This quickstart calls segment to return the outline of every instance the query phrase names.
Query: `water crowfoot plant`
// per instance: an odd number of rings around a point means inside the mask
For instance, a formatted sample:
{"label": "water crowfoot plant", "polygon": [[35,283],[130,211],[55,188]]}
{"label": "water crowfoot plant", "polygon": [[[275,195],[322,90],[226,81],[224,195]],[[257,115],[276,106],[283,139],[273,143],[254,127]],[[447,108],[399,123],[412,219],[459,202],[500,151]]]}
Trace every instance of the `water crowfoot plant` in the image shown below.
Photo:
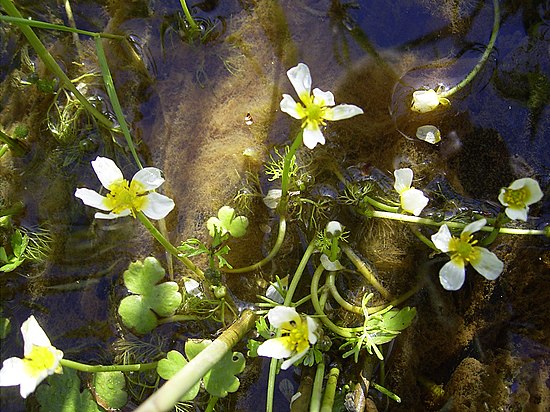
{"label": "water crowfoot plant", "polygon": [[449,97],[461,90],[471,82],[481,70],[487,61],[493,50],[500,27],[500,9],[499,0],[493,0],[494,16],[493,25],[491,35],[485,51],[476,65],[464,79],[452,88],[446,89],[443,85],[439,85],[436,90],[432,89],[424,90],[418,90],[413,93],[411,106],[411,110],[420,113],[426,113],[434,110],[441,106],[446,106],[450,105]]}
{"label": "water crowfoot plant", "polygon": [[75,192],[75,196],[79,198],[87,205],[110,213],[107,214],[98,212],[94,216],[99,219],[112,219],[131,215],[135,217],[137,212],[142,212],[151,219],[164,219],[175,205],[172,199],[153,191],[165,182],[159,169],[152,167],[148,167],[140,170],[135,174],[130,183],[124,178],[122,172],[111,159],[98,156],[91,164],[98,178],[102,184],[109,192],[105,197],[92,190],[84,188],[78,188]]}
{"label": "water crowfoot plant", "polygon": [[20,358],[14,357],[6,359],[0,372],[0,386],[20,386],[20,393],[23,398],[27,398],[46,377],[55,373],[62,373],[62,368],[59,363],[63,357],[63,352],[55,348],[51,343],[46,334],[40,326],[32,314],[21,326],[21,332],[23,336],[24,344],[24,358]]}
{"label": "water crowfoot plant", "polygon": [[424,195],[422,191],[411,187],[413,176],[413,171],[409,168],[402,168],[394,171],[395,181],[394,186],[395,190],[399,193],[400,197],[401,208],[405,211],[417,216],[421,213],[424,208],[428,203],[429,199]]}
{"label": "water crowfoot plant", "polygon": [[543,194],[537,181],[530,178],[524,178],[513,181],[508,188],[502,188],[498,197],[501,204],[506,207],[505,212],[508,217],[513,220],[518,220],[527,221],[527,215],[529,210],[529,206],[541,200],[543,196]]}
{"label": "water crowfoot plant", "polygon": [[303,142],[308,148],[313,149],[318,143],[325,144],[325,138],[320,128],[326,124],[326,121],[333,121],[347,119],[363,113],[362,109],[354,105],[342,104],[335,106],[334,96],[330,91],[324,92],[317,88],[311,90],[312,80],[308,66],[300,62],[298,65],[288,70],[287,75],[295,90],[301,102],[296,102],[289,94],[283,94],[283,98],[280,104],[281,110],[296,119],[302,120],[303,138]]}
{"label": "water crowfoot plant", "polygon": [[280,330],[280,336],[268,340],[263,343],[256,349],[259,356],[265,356],[277,359],[287,359],[281,364],[281,369],[285,370],[304,357],[312,345],[316,343],[318,339],[319,328],[316,320],[309,316],[298,314],[294,308],[283,306],[277,306],[268,311],[268,319],[271,325]]}
{"label": "water crowfoot plant", "polygon": [[461,288],[464,282],[465,276],[465,266],[470,262],[474,268],[479,273],[489,280],[495,280],[502,272],[504,267],[503,262],[498,259],[495,254],[482,247],[476,246],[477,240],[473,240],[473,234],[481,229],[486,223],[486,219],[481,219],[467,225],[462,231],[459,237],[452,236],[447,225],[442,225],[437,233],[432,235],[431,239],[436,247],[443,252],[450,254],[451,260],[442,267],[439,273],[440,281],[443,287],[448,290],[457,290]]}

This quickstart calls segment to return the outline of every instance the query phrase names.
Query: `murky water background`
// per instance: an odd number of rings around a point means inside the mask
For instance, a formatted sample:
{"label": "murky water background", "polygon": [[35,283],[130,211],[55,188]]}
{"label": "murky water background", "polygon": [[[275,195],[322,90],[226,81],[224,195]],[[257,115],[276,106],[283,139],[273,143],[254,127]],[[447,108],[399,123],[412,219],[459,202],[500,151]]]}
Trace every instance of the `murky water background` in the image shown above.
{"label": "murky water background", "polygon": [[[454,85],[474,66],[489,38],[493,12],[490,1],[450,1],[229,1],[188,2],[198,17],[215,24],[211,40],[202,46],[182,40],[178,27],[179,2],[72,2],[77,26],[82,29],[127,34],[135,41],[135,54],[112,41],[104,42],[115,84],[142,159],[165,172],[164,192],[174,199],[178,208],[166,220],[171,239],[176,244],[189,237],[206,238],[205,221],[242,188],[246,171],[258,172],[275,145],[288,144],[297,124],[279,111],[280,93],[293,93],[285,70],[303,61],[311,68],[314,86],[335,92],[336,101],[356,104],[364,109],[365,115],[329,126],[326,146],[316,149],[311,161],[331,163],[343,172],[350,167],[389,173],[395,168],[414,164],[420,188],[444,178],[464,202],[484,210],[493,210],[499,189],[518,177],[535,177],[545,189],[550,181],[549,116],[550,77],[548,3],[543,1],[502,1],[502,25],[493,55],[473,84],[455,97],[448,111],[419,118],[406,109],[409,102],[400,98],[419,86]],[[485,282],[472,272],[460,293],[443,292],[437,279],[438,266],[429,263],[427,254],[401,225],[368,221],[338,210],[347,225],[361,228],[353,239],[396,295],[410,287],[418,272],[432,273],[424,289],[406,303],[419,309],[416,323],[398,339],[386,366],[386,386],[403,398],[402,404],[388,403],[388,410],[436,410],[443,407],[418,380],[426,379],[444,385],[452,400],[444,406],[450,410],[546,410],[549,403],[549,334],[550,254],[547,240],[504,237],[495,244],[495,253],[506,262],[506,270],[496,283]],[[110,363],[114,355],[113,344],[124,332],[116,322],[116,305],[124,292],[120,276],[130,262],[153,254],[163,260],[161,248],[131,219],[108,222],[93,221],[93,213],[73,197],[74,188],[99,186],[89,164],[98,154],[114,158],[128,177],[136,171],[130,157],[114,143],[100,137],[95,130],[81,131],[76,141],[62,145],[47,135],[43,119],[50,97],[30,88],[16,88],[13,75],[21,68],[21,48],[25,43],[12,28],[2,24],[0,34],[0,123],[4,129],[23,122],[29,125],[30,154],[22,158],[1,159],[1,206],[22,199],[27,208],[15,221],[26,228],[47,227],[54,240],[52,255],[42,264],[29,264],[0,277],[3,316],[10,317],[15,328],[2,343],[2,359],[21,354],[21,342],[18,326],[33,312],[56,346],[69,358],[91,363]],[[239,300],[251,305],[273,275],[292,271],[301,252],[299,231],[292,231],[278,263],[254,275],[228,275],[227,284]],[[241,379],[241,389],[222,404],[225,410],[252,411],[264,404],[268,361],[252,359]],[[276,223],[260,205],[253,208],[251,231],[243,240],[232,245],[232,262],[238,267],[258,260],[271,244],[264,227],[276,228]],[[80,55],[68,36],[40,31],[59,62],[76,73],[72,60],[85,62],[84,71],[96,71],[93,42],[82,37]],[[63,8],[55,3],[17,2],[22,13],[33,18],[67,23]],[[206,332],[194,323],[159,327],[160,347],[169,348],[183,337]],[[0,403],[2,411],[33,410],[37,405],[20,400],[17,388],[1,388]],[[439,126],[443,140],[437,147],[402,135],[413,136],[417,126],[429,123]],[[534,226],[542,227],[550,217],[548,189],[543,203],[532,208]],[[324,170],[317,179],[319,194],[338,189],[336,179]],[[289,370],[279,376],[283,387],[299,383]],[[288,400],[276,390],[276,411],[288,410]],[[40,75],[45,74],[29,49]],[[105,96],[98,78],[96,93]],[[252,126],[245,123],[247,113],[253,117]],[[265,193],[270,183],[261,179]]]}

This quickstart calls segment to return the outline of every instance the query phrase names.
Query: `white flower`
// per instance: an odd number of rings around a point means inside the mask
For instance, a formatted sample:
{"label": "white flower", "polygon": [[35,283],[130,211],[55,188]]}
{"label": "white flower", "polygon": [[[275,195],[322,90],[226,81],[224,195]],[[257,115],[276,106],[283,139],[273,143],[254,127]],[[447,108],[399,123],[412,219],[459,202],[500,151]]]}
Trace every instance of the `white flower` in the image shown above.
{"label": "white flower", "polygon": [[411,110],[421,113],[424,113],[432,111],[437,108],[440,104],[445,106],[450,104],[449,100],[443,97],[433,89],[427,90],[418,90],[413,93],[413,97],[412,101]]}
{"label": "white flower", "polygon": [[13,386],[20,385],[20,395],[25,398],[34,391],[39,384],[48,376],[54,373],[62,373],[62,369],[59,363],[63,356],[63,352],[52,346],[47,336],[36,320],[32,314],[22,325],[21,330],[24,341],[24,359],[14,357],[6,359],[0,372],[0,386]]}
{"label": "white flower", "polygon": [[427,204],[429,200],[423,193],[422,191],[411,187],[413,176],[413,171],[409,168],[402,168],[394,171],[395,181],[394,186],[395,190],[399,193],[400,197],[401,208],[405,211],[411,213],[416,216],[418,216]]}
{"label": "white flower", "polygon": [[175,206],[173,200],[152,190],[156,189],[164,182],[159,169],[152,167],[143,168],[134,175],[130,183],[124,178],[122,172],[111,159],[98,156],[91,164],[100,182],[109,192],[105,197],[92,190],[84,188],[77,188],[74,195],[79,198],[87,205],[110,213],[106,214],[97,212],[94,218],[105,219],[111,219],[131,215],[135,217],[135,211],[141,211],[151,219],[163,219]]}
{"label": "white flower", "polygon": [[285,306],[277,306],[269,310],[268,317],[270,324],[281,330],[281,336],[277,338],[273,338],[264,342],[258,347],[257,352],[259,356],[271,357],[277,359],[287,359],[281,364],[281,369],[286,370],[293,364],[305,356],[311,345],[315,344],[318,338],[317,333],[318,324],[314,319],[308,316],[298,314],[294,308]]}
{"label": "white flower", "polygon": [[529,208],[529,205],[537,202],[542,199],[543,194],[537,181],[530,178],[523,178],[514,181],[508,188],[502,188],[498,197],[499,200],[502,205],[506,206],[505,212],[508,217],[513,220],[521,220],[526,221]]}
{"label": "white flower", "polygon": [[482,247],[476,246],[477,240],[472,240],[472,234],[480,230],[487,223],[484,218],[466,225],[458,238],[451,235],[447,225],[442,225],[437,233],[431,236],[432,241],[437,248],[443,252],[450,254],[451,260],[442,267],[439,273],[442,286],[448,290],[459,290],[463,284],[465,277],[465,266],[470,262],[475,270],[487,279],[492,280],[496,279],[503,271],[503,262],[499,260],[495,254]]}
{"label": "white flower", "polygon": [[308,148],[313,149],[318,143],[323,144],[326,142],[320,127],[325,125],[325,120],[334,121],[350,118],[363,113],[363,110],[355,105],[343,104],[333,107],[335,104],[333,95],[330,91],[324,92],[316,87],[311,93],[311,86],[312,80],[308,66],[300,62],[298,65],[288,70],[287,75],[295,90],[301,102],[296,102],[289,94],[283,94],[283,98],[280,103],[280,107],[282,111],[297,119],[302,120],[303,136],[303,142]]}

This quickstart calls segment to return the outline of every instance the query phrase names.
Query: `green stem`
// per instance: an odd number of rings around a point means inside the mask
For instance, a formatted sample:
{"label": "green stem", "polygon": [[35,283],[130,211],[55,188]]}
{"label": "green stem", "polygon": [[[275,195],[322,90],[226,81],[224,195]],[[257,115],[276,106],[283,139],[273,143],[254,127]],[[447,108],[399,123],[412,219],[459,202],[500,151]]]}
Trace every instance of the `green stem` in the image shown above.
{"label": "green stem", "polygon": [[288,288],[285,298],[284,302],[284,306],[291,306],[293,297],[303,273],[311,256],[315,250],[316,245],[316,241],[315,239],[310,242],[293,276]]}
{"label": "green stem", "polygon": [[213,412],[216,404],[218,402],[219,398],[215,396],[211,396],[207,405],[205,412]]}
{"label": "green stem", "polygon": [[[350,304],[340,294],[335,285],[335,276],[336,272],[329,272],[327,279],[327,285],[331,294],[338,304],[344,309],[353,313],[360,314],[364,314],[362,307]],[[394,299],[387,304],[367,307],[368,314],[373,314],[383,310],[390,306],[394,307],[402,303],[416,293],[422,287],[420,282],[403,294]]]}
{"label": "green stem", "polygon": [[439,249],[435,246],[433,242],[424,235],[415,227],[411,227],[411,230],[415,236],[427,246],[433,250],[439,253]]}
{"label": "green stem", "polygon": [[99,65],[105,85],[107,91],[120,128],[124,136],[130,151],[139,169],[144,169],[137,154],[126,120],[123,113],[109,68],[103,47],[101,38],[97,36],[95,38],[95,42]]}
{"label": "green stem", "polygon": [[364,310],[359,306],[353,305],[346,301],[340,294],[335,285],[335,278],[336,272],[329,272],[327,279],[327,283],[330,292],[332,296],[336,301],[343,309],[348,311],[354,313],[362,315]]}
{"label": "green stem", "polygon": [[286,212],[286,206],[287,202],[286,197],[287,196],[290,177],[290,166],[293,159],[297,150],[301,146],[303,139],[303,129],[300,129],[300,131],[294,140],[288,152],[285,157],[283,165],[283,170],[281,180],[281,191],[282,191],[280,204],[279,206],[280,214],[285,216]]}
{"label": "green stem", "polygon": [[485,51],[476,65],[472,70],[462,81],[452,88],[446,91],[439,94],[442,97],[447,98],[454,94],[462,89],[472,81],[482,68],[485,64],[488,58],[492,51],[498,34],[500,23],[500,8],[498,0],[493,0],[494,12],[494,17],[493,26],[490,39],[488,43]]}
{"label": "green stem", "polygon": [[362,200],[364,200],[371,205],[378,209],[389,212],[394,212],[394,213],[398,212],[399,208],[400,207],[389,206],[366,195],[363,195]]}
{"label": "green stem", "polygon": [[[293,296],[297,288],[300,279],[306,267],[309,260],[315,249],[316,241],[312,240],[308,246],[293,276],[285,297],[284,306],[291,306]],[[277,373],[278,361],[277,359],[271,358],[268,380],[268,385],[266,399],[266,412],[273,412],[273,405],[275,382]],[[280,330],[277,335],[280,336]]]}
{"label": "green stem", "polygon": [[388,300],[392,297],[385,287],[381,285],[373,273],[367,266],[348,245],[343,244],[342,249],[346,256],[350,259],[357,269],[364,277],[384,298]]}
{"label": "green stem", "polygon": [[246,267],[234,269],[222,269],[226,273],[242,273],[251,271],[259,268],[263,266],[272,260],[276,256],[282,245],[285,237],[286,231],[286,218],[281,215],[279,223],[279,230],[277,238],[275,244],[270,252],[265,258],[258,262],[252,265]]}
{"label": "green stem", "polygon": [[322,399],[322,393],[324,376],[325,368],[325,364],[322,360],[317,366],[313,386],[311,397],[309,412],[319,412],[320,410]]}
{"label": "green stem", "polygon": [[166,318],[162,318],[158,319],[158,324],[164,324],[174,322],[194,321],[203,319],[201,317],[190,315],[174,315]]}
{"label": "green stem", "polygon": [[143,364],[119,365],[89,365],[78,362],[65,359],[61,359],[60,363],[62,366],[84,372],[94,373],[99,372],[104,372],[119,371],[123,372],[142,371],[151,370],[156,368],[158,362],[155,362]]}
{"label": "green stem", "polygon": [[[439,227],[439,226],[446,225],[451,228],[463,229],[468,223],[464,223],[449,221],[445,221],[437,222],[431,219],[396,213],[393,213],[381,211],[370,211],[368,216],[373,217],[380,218],[403,221],[404,222],[415,223]],[[502,234],[525,235],[545,235],[544,229],[543,230],[508,228],[500,228],[498,232]],[[480,229],[482,231],[491,232],[495,229],[491,226],[485,226]]]}
{"label": "green stem", "polygon": [[330,369],[322,400],[320,412],[332,412],[334,403],[335,395],[337,387],[337,382],[340,370],[335,367]]}
{"label": "green stem", "polygon": [[[20,29],[43,62],[54,75],[58,77],[63,86],[74,94],[84,107],[102,124],[109,129],[112,129],[113,125],[111,121],[94,107],[80,92],[74,85],[49,52],[31,28],[27,23],[15,23]],[[23,17],[15,6],[12,0],[0,0],[0,4],[8,15],[22,19]]]}
{"label": "green stem", "polygon": [[0,158],[4,156],[4,154],[9,150],[8,145],[4,144],[0,147]]}
{"label": "green stem", "polygon": [[135,412],[150,412],[169,411],[181,398],[186,393],[210,370],[250,331],[255,326],[256,316],[251,310],[245,310],[239,319],[203,350],[192,359],[159,389],[137,408]]}
{"label": "green stem", "polygon": [[329,329],[338,335],[345,338],[350,338],[354,336],[350,328],[343,328],[338,326],[329,320],[319,302],[318,294],[319,290],[318,283],[319,285],[319,280],[324,270],[323,266],[319,265],[316,270],[313,276],[311,283],[311,297],[312,303],[317,314],[322,323]]}
{"label": "green stem", "polygon": [[26,19],[22,17],[17,17],[2,15],[0,15],[0,21],[4,21],[8,23],[19,24],[23,24],[29,26],[43,29],[61,31],[84,35],[92,37],[97,37],[108,38],[116,40],[124,40],[125,36],[108,33],[98,32],[92,32],[75,28],[65,26],[36,20],[32,20]]}
{"label": "green stem", "polygon": [[140,221],[149,231],[156,240],[169,252],[181,261],[186,267],[192,271],[198,276],[201,281],[208,283],[201,269],[197,267],[194,263],[180,253],[178,249],[171,244],[155,227],[149,219],[140,211],[136,211],[136,216]]}
{"label": "green stem", "polygon": [[197,24],[193,18],[187,5],[185,0],[180,0],[180,3],[184,13],[187,21],[193,31],[199,31],[199,28]]}
{"label": "green stem", "polygon": [[0,130],[0,142],[5,143],[7,147],[13,151],[16,155],[21,156],[25,154],[28,150],[25,146],[24,143],[7,135],[7,134]]}

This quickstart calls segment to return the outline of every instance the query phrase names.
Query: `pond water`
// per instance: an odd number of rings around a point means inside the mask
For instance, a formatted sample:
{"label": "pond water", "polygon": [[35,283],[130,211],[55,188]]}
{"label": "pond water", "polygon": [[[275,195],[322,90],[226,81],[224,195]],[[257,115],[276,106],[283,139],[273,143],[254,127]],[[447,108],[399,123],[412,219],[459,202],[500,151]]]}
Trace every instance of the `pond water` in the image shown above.
{"label": "pond water", "polygon": [[[500,278],[489,282],[468,267],[465,285],[454,293],[441,288],[437,272],[445,259],[437,258],[411,231],[412,224],[367,218],[338,200],[345,193],[340,177],[361,185],[376,184],[381,192],[392,190],[394,169],[408,167],[414,169],[414,184],[431,198],[423,216],[433,216],[443,209],[446,217],[472,216],[473,211],[491,219],[501,210],[497,194],[517,178],[534,177],[544,192],[543,200],[531,206],[529,222],[515,226],[543,230],[550,218],[550,149],[550,112],[549,2],[509,0],[500,2],[501,25],[493,52],[476,78],[452,98],[450,107],[421,115],[409,110],[413,90],[456,85],[477,64],[490,38],[494,15],[492,1],[429,0],[385,1],[292,0],[188,1],[193,14],[204,28],[203,41],[189,39],[179,1],[109,1],[71,2],[75,24],[78,29],[126,35],[132,44],[106,39],[103,44],[121,105],[142,164],[162,169],[166,180],[161,191],[175,200],[176,208],[166,217],[164,234],[176,245],[188,238],[209,239],[206,221],[224,205],[232,205],[251,222],[245,237],[230,240],[229,262],[236,268],[256,263],[271,251],[278,229],[278,216],[259,199],[281,183],[265,176],[265,163],[283,153],[299,130],[300,123],[279,110],[282,93],[296,95],[285,73],[301,61],[309,66],[314,87],[333,92],[337,103],[357,104],[365,114],[326,125],[326,145],[299,149],[296,162],[303,167],[301,194],[326,208],[293,204],[287,236],[276,258],[261,268],[244,274],[224,273],[222,279],[239,308],[255,307],[274,277],[293,274],[319,223],[338,218],[350,232],[348,242],[375,270],[376,275],[394,297],[419,285],[418,291],[401,304],[417,308],[415,322],[384,349],[385,363],[370,368],[374,380],[402,398],[399,404],[371,388],[369,395],[379,411],[521,411],[550,410],[550,251],[545,236],[499,235],[489,248],[506,264]],[[37,234],[47,246],[43,259],[29,260],[11,272],[0,272],[1,317],[10,318],[12,330],[1,342],[1,360],[22,354],[21,324],[33,313],[54,345],[70,359],[91,364],[120,363],[126,348],[138,343],[156,359],[171,349],[181,349],[186,338],[216,338],[223,325],[213,320],[167,323],[144,335],[133,335],[120,321],[116,308],[127,292],[121,276],[131,262],[154,255],[181,285],[188,270],[176,260],[172,261],[147,230],[131,217],[109,221],[94,219],[94,211],[73,196],[76,187],[100,188],[89,162],[101,155],[114,159],[127,178],[138,170],[122,134],[110,133],[89,116],[80,114],[71,135],[56,135],[54,95],[43,88],[58,84],[14,25],[0,23],[0,129],[13,136],[18,126],[26,126],[25,155],[9,152],[0,158],[0,210],[4,211],[22,201],[24,208],[12,216],[12,225]],[[113,120],[113,108],[101,78],[93,39],[81,35],[76,43],[71,33],[34,29],[70,79],[87,74],[84,91]],[[239,390],[218,402],[217,411],[255,411],[264,409],[270,359],[248,358]],[[360,383],[371,358],[364,349],[357,365],[337,348],[342,342],[334,341],[326,363],[342,366],[337,390]],[[300,367],[279,373],[273,402],[275,411],[290,411],[289,400],[311,368]],[[22,16],[69,26],[66,7],[58,3],[17,1]],[[22,400],[17,387],[0,387],[1,411],[39,410],[37,399]],[[338,277],[337,287],[357,306],[369,287],[354,274]],[[417,127],[428,124],[439,128],[442,142],[433,145],[415,138]],[[141,402],[139,385],[129,384],[130,400],[123,410],[132,410]],[[334,320],[357,326],[357,319],[334,310]],[[10,227],[0,227],[0,241],[9,248]],[[310,290],[306,281],[295,295],[303,298]],[[234,200],[238,193],[251,195],[249,203]],[[203,395],[196,407],[203,411],[209,398]],[[309,280],[315,270],[310,263],[303,276]],[[430,237],[434,228],[421,227],[424,236]],[[193,261],[207,269],[207,259],[198,258]],[[82,390],[92,384],[84,373]],[[351,391],[346,400],[361,403]],[[246,354],[246,341],[235,348]],[[300,310],[313,313],[308,303]],[[344,411],[342,391],[339,409]]]}

